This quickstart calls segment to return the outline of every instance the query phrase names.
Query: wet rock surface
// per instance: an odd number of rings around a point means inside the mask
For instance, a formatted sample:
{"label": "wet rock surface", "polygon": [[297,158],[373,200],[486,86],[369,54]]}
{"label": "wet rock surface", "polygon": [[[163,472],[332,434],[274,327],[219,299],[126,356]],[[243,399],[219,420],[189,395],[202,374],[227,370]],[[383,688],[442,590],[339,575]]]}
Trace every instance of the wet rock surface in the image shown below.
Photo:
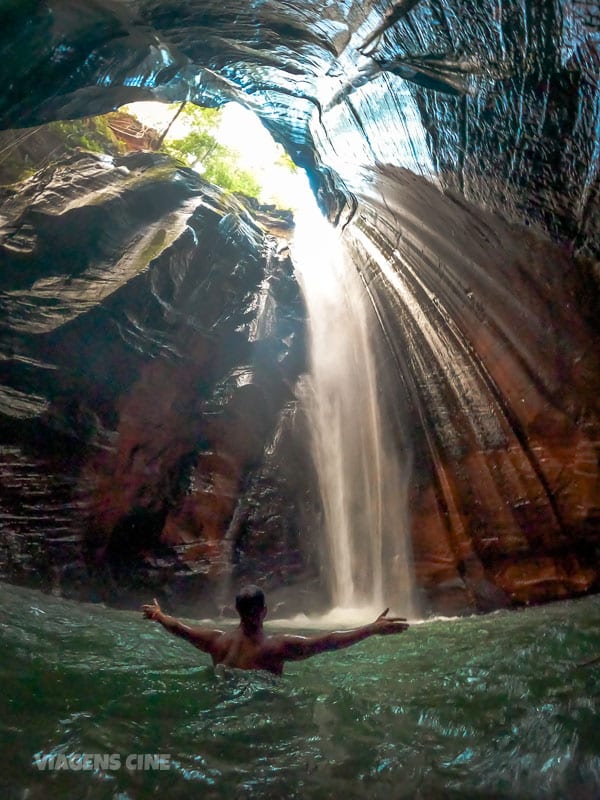
{"label": "wet rock surface", "polygon": [[[267,447],[278,454],[277,429],[293,412],[293,382],[304,366],[303,311],[289,261],[276,256],[277,240],[253,220],[244,205],[163,156],[143,152],[114,159],[83,153],[38,174],[24,186],[6,191],[2,211],[2,428],[3,574],[14,579],[36,579],[61,591],[122,601],[136,588],[169,586],[185,596],[189,586],[216,585],[230,574],[230,551],[237,539],[226,541],[228,526],[254,473],[264,467]],[[271,536],[271,556],[284,562],[288,538]],[[289,497],[277,507],[281,527],[291,526],[292,507]]]}
{"label": "wet rock surface", "polygon": [[[347,239],[380,312],[390,350],[384,363],[413,441],[413,543],[419,581],[431,610],[457,611],[552,599],[597,589],[599,498],[598,438],[598,96],[600,15],[592,1],[423,0],[414,2],[229,2],[80,2],[7,3],[0,35],[0,126],[17,130],[56,119],[90,116],[140,99],[187,100],[214,106],[235,99],[259,113],[265,125],[309,174],[320,202],[334,220],[347,225]],[[279,425],[276,409],[290,409],[292,375],[301,370],[302,357],[284,353],[284,332],[269,347],[250,340],[251,305],[265,276],[252,260],[240,270],[234,242],[257,239],[243,213],[199,202],[196,178],[143,154],[128,162],[80,159],[2,196],[0,281],[5,352],[1,367],[7,553],[26,553],[31,565],[46,551],[43,536],[72,543],[68,519],[83,497],[94,513],[85,534],[90,556],[115,570],[139,561],[145,543],[179,549],[201,574],[218,574],[230,524],[240,532],[236,569],[255,561],[258,570],[295,570],[299,542],[291,525],[278,541],[269,491],[277,458],[250,476],[247,470]],[[54,508],[49,531],[20,548],[19,530],[43,530],[19,499],[25,483]],[[200,280],[190,263],[219,263],[218,280],[207,266]],[[205,296],[208,323],[195,323],[195,305]],[[230,319],[226,348],[213,336]],[[272,377],[274,364],[290,364],[285,379]],[[254,499],[240,511],[239,485]],[[276,285],[293,293],[288,276]],[[291,557],[279,560],[276,540]],[[266,527],[268,547],[255,532]]]}
{"label": "wet rock surface", "polygon": [[388,162],[430,177],[474,200],[508,212],[573,241],[587,252],[598,254],[597,82],[600,68],[598,8],[591,0],[549,0],[545,3],[450,0],[420,0],[416,2],[305,2],[297,7],[275,0],[258,3],[177,0],[73,3],[63,0],[45,0],[39,3],[7,4],[0,50],[1,83],[7,88],[0,102],[0,127],[13,128],[107,112],[127,102],[144,99],[185,100],[213,106],[236,99],[256,111],[297,162],[309,170],[323,202],[336,216],[348,200],[344,181],[353,181],[357,166]]}
{"label": "wet rock surface", "polygon": [[374,188],[361,196],[360,213],[347,231],[354,263],[360,265],[387,336],[405,427],[410,430],[414,450],[412,491],[413,543],[418,582],[435,608],[460,610],[512,602],[536,602],[581,593],[597,586],[600,489],[596,450],[599,434],[600,367],[597,349],[589,346],[598,336],[598,317],[589,304],[590,264],[528,229],[466,204],[462,198],[442,194],[422,177],[381,166],[372,182]]}

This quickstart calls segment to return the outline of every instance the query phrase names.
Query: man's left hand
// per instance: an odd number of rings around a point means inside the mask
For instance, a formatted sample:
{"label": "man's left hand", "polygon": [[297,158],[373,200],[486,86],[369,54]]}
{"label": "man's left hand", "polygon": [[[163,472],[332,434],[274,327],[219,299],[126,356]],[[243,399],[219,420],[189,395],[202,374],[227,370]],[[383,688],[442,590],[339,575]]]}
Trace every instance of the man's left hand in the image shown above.
{"label": "man's left hand", "polygon": [[142,610],[144,617],[150,619],[154,621],[159,621],[162,611],[155,597],[152,604],[146,604],[142,606]]}

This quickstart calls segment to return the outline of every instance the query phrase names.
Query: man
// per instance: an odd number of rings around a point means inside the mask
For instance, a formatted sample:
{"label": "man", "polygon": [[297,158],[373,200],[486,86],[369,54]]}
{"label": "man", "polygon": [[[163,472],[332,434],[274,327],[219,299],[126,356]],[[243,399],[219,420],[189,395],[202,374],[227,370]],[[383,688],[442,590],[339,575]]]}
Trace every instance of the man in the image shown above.
{"label": "man", "polygon": [[213,663],[240,669],[266,670],[278,675],[282,674],[285,660],[301,660],[325,652],[345,648],[376,634],[383,635],[402,633],[409,628],[405,618],[387,617],[388,608],[372,623],[351,630],[339,631],[308,637],[298,635],[282,634],[267,635],[262,628],[267,611],[264,594],[260,588],[251,585],[242,589],[236,596],[236,608],[240,616],[240,624],[236,629],[226,632],[210,628],[192,627],[164,613],[155,598],[153,603],[141,607],[146,618],[159,622],[166,630],[185,639],[198,648],[211,656]]}

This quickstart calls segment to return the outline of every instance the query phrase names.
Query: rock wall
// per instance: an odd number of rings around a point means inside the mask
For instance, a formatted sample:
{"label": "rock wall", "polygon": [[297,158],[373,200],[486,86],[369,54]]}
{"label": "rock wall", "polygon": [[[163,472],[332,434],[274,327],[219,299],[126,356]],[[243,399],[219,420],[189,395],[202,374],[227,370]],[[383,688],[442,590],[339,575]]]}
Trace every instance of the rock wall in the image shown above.
{"label": "rock wall", "polygon": [[373,189],[361,197],[360,212],[347,232],[353,259],[363,273],[387,338],[389,355],[382,373],[398,387],[397,395],[414,448],[412,492],[413,544],[418,584],[425,589],[426,607],[446,611],[496,607],[500,604],[540,602],[581,593],[597,587],[600,486],[598,468],[600,366],[597,348],[590,346],[599,333],[590,263],[527,228],[480,210],[455,195],[441,193],[427,181],[408,172],[381,167],[373,178]]}
{"label": "rock wall", "polygon": [[[248,516],[246,493],[252,494],[261,469],[293,452],[281,430],[294,422],[294,379],[304,369],[303,310],[288,258],[277,256],[277,239],[255,221],[244,205],[163,156],[146,153],[110,158],[81,152],[40,172],[25,184],[5,190],[2,199],[2,439],[3,575],[14,580],[36,580],[61,592],[122,602],[137,588],[172,589],[183,599],[232,579],[232,549],[244,550],[241,531],[230,530],[232,517]],[[255,560],[262,577],[297,562],[299,534],[290,486],[273,513],[267,558]],[[286,219],[271,220],[283,232]],[[281,491],[286,491],[285,475],[280,475]]]}

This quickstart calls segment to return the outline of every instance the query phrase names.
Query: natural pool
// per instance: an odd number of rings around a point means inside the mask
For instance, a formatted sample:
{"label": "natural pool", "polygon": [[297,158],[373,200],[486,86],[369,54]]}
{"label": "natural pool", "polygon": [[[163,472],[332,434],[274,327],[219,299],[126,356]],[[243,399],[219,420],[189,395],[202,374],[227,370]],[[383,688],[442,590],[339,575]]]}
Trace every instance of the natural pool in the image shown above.
{"label": "natural pool", "polygon": [[[0,796],[8,800],[126,798],[369,798],[434,800],[438,798],[567,798],[596,800],[600,795],[600,665],[577,666],[600,653],[600,596],[519,611],[415,625],[401,637],[374,637],[349,649],[289,665],[282,680],[259,674],[215,674],[206,656],[134,613],[74,603],[22,588],[0,585],[1,738]],[[66,756],[113,754],[112,769],[39,769],[34,762],[62,754]],[[126,762],[131,753],[168,755],[167,769],[127,769]]]}

